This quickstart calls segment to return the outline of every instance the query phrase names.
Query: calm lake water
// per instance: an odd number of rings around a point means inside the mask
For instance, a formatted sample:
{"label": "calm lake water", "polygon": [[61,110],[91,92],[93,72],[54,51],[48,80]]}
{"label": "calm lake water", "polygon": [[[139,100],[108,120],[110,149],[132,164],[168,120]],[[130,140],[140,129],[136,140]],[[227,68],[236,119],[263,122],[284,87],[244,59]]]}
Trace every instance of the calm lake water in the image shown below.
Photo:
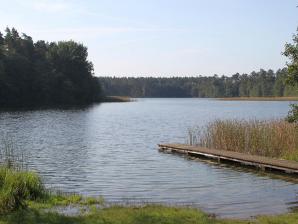
{"label": "calm lake water", "polygon": [[137,102],[123,103],[104,103],[81,109],[57,110],[42,110],[11,112],[0,112],[0,134],[14,140],[17,148],[23,150],[29,157],[30,167],[41,173],[47,186],[56,188],[69,192],[75,192],[95,196],[104,196],[107,201],[116,202],[149,202],[166,203],[182,205],[192,205],[224,217],[240,217],[244,218],[258,214],[281,213],[298,206],[298,182],[290,178],[281,178],[275,175],[265,175],[258,172],[249,170],[188,159],[178,156],[158,152],[157,144],[172,142],[186,143],[187,139],[187,130],[192,127],[203,124],[218,118],[257,119],[267,119],[285,117],[289,108],[289,102],[255,102],[223,101],[195,99],[137,99]]}

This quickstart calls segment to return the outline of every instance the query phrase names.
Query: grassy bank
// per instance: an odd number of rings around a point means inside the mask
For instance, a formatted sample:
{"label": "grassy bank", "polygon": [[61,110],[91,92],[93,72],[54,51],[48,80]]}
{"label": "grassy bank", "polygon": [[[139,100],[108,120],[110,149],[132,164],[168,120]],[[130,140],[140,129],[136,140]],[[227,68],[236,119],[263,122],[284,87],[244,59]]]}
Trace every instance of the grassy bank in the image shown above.
{"label": "grassy bank", "polygon": [[298,101],[298,96],[293,96],[291,97],[233,97],[217,98],[218,100],[231,101]]}
{"label": "grassy bank", "polygon": [[[30,206],[26,209],[19,210],[0,216],[0,224],[13,224],[17,223],[28,224],[66,224],[70,223],[91,224],[166,224],[243,224],[297,224],[298,218],[298,214],[294,213],[276,216],[262,216],[247,220],[223,219],[217,218],[211,215],[211,216],[195,208],[179,207],[171,207],[159,205],[129,206],[114,206],[106,208],[98,208],[94,205],[89,205],[90,211],[87,213],[83,213],[80,215],[69,216],[56,212],[36,206],[35,207],[33,202],[33,206]],[[49,208],[54,205],[50,203],[44,202],[45,207]]]}
{"label": "grassy bank", "polygon": [[[105,203],[102,198],[83,197],[75,194],[64,194],[50,193],[45,190],[37,174],[31,172],[10,170],[6,168],[1,168],[1,192],[0,196],[1,206],[0,224],[14,224],[18,223],[27,224],[68,224],[72,223],[95,224],[185,224],[263,224],[276,223],[293,224],[298,222],[298,214],[295,213],[269,217],[264,216],[249,220],[243,220],[221,219],[205,213],[195,208],[187,207],[173,207],[169,206],[145,204],[140,206],[112,206]],[[70,214],[66,212],[76,207],[79,211],[75,214]]]}
{"label": "grassy bank", "polygon": [[263,156],[293,160],[298,161],[298,128],[297,124],[291,123],[281,120],[262,121],[256,120],[244,121],[246,120],[216,120],[201,128],[190,130],[189,135],[190,143],[193,145],[199,145],[204,147],[222,150],[234,151],[244,153]]}

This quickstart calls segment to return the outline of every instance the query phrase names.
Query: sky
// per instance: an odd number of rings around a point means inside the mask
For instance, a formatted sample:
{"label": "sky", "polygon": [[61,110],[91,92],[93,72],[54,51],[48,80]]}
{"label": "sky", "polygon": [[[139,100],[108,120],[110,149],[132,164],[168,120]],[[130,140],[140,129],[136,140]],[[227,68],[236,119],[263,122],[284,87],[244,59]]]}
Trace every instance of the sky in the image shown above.
{"label": "sky", "polygon": [[192,76],[231,75],[237,73],[248,73],[259,70],[260,68],[276,70],[285,66],[286,59],[281,53],[286,42],[291,42],[298,26],[298,0],[83,0],[0,0],[0,22],[2,31],[7,27],[14,27],[20,32],[33,37],[34,41],[41,39],[47,41],[74,40],[82,43],[88,47],[89,59],[94,65],[96,76]]}

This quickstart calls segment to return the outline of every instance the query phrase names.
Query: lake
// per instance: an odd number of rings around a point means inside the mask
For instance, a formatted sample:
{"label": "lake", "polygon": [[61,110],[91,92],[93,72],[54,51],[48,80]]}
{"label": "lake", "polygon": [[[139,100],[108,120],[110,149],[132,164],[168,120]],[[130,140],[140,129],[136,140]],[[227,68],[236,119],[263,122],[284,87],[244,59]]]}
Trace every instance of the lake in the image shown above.
{"label": "lake", "polygon": [[289,109],[289,102],[233,101],[220,101],[209,99],[136,99],[136,102],[122,103],[102,103],[85,108],[67,109],[53,109],[9,112],[5,111],[0,113],[0,136],[14,140],[16,149],[24,151],[27,156],[30,168],[36,170],[42,175],[47,186],[67,192],[74,192],[92,196],[103,196],[108,202],[131,203],[149,202],[182,205],[191,205],[202,209],[207,212],[216,214],[222,217],[236,217],[245,218],[259,214],[283,213],[298,206],[298,180],[273,174],[263,174],[257,171],[215,163],[192,160],[179,156],[158,152],[157,143],[187,143],[187,129],[197,126],[201,126],[215,119],[261,119],[282,118],[286,116]]}

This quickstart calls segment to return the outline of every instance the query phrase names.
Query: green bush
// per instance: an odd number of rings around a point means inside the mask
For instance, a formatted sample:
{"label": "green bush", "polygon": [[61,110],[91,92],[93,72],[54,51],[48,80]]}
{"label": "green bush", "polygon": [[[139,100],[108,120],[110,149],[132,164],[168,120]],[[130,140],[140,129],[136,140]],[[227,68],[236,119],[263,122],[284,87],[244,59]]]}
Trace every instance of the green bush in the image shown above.
{"label": "green bush", "polygon": [[289,112],[287,117],[286,120],[291,123],[298,123],[298,104],[294,105],[296,104],[292,104],[291,106],[292,108]]}
{"label": "green bush", "polygon": [[26,206],[26,200],[34,200],[43,196],[45,192],[45,190],[40,178],[37,174],[33,172],[23,171],[17,171],[9,168],[1,167],[0,170],[0,213],[3,213],[15,210],[22,207]]}

